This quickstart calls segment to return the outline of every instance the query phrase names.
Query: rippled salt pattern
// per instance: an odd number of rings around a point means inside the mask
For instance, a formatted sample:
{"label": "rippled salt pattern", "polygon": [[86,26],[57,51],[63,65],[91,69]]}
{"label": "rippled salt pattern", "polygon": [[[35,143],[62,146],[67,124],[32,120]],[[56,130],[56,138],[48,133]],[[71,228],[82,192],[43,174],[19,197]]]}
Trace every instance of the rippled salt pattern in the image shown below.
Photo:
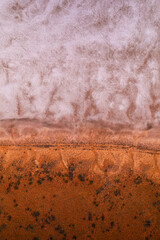
{"label": "rippled salt pattern", "polygon": [[35,119],[51,123],[67,123],[77,127],[88,122],[97,123],[104,126],[108,124],[121,124],[140,129],[157,126],[160,122],[160,66],[159,62],[160,54],[160,0],[117,0],[113,1],[109,0],[27,0],[0,0],[0,120],[11,119]]}

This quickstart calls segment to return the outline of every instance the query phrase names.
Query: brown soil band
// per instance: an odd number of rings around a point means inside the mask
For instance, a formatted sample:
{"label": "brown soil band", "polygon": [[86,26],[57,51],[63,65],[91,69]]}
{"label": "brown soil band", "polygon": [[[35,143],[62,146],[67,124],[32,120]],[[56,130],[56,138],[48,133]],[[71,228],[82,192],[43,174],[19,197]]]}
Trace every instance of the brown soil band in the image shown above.
{"label": "brown soil band", "polygon": [[67,144],[80,144],[105,145],[107,144],[122,145],[130,147],[135,147],[140,149],[160,150],[160,128],[150,128],[142,130],[135,130],[128,127],[130,126],[113,125],[103,126],[102,124],[88,123],[76,127],[74,126],[68,126],[63,123],[58,125],[46,123],[34,120],[5,120],[0,122],[0,145],[44,145]]}
{"label": "brown soil band", "polygon": [[35,124],[26,126],[22,124],[14,124],[1,127],[0,166],[0,239],[17,240],[63,240],[78,239],[83,240],[88,239],[97,240],[102,239],[145,240],[152,239],[159,240],[160,236],[160,152],[158,132],[153,129],[142,132],[120,132],[105,130],[96,130],[90,129],[84,132],[74,133],[70,130],[59,129],[39,126],[35,127]]}

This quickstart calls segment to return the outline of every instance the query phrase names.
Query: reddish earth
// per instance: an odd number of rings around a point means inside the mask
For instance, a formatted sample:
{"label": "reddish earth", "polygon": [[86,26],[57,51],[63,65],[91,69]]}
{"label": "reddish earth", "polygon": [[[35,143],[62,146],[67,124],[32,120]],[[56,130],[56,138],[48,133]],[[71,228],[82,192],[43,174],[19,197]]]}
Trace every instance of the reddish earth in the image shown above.
{"label": "reddish earth", "polygon": [[86,240],[84,239],[101,240],[103,239],[128,240],[132,239],[137,240],[160,240],[160,167],[160,152],[155,150],[141,149],[134,147],[111,145],[91,145],[79,144],[63,145],[58,144],[56,145],[0,146],[0,240],[43,240],[54,239],[59,240],[63,239],[67,240],[74,239]]}
{"label": "reddish earth", "polygon": [[0,132],[0,240],[69,240],[74,239],[85,240],[89,239],[94,240],[160,240],[160,130],[156,129],[150,129],[139,132],[123,130],[119,131],[107,129],[93,129],[85,127],[75,133],[74,131],[45,126],[39,123],[32,122],[28,123],[14,121],[8,122],[4,121],[1,125]]}

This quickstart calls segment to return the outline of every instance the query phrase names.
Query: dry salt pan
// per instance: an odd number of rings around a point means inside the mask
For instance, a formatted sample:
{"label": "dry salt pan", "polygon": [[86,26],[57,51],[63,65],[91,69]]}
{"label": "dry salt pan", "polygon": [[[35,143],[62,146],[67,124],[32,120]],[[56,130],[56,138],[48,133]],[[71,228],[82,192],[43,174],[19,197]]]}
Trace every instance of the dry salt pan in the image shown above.
{"label": "dry salt pan", "polygon": [[160,49],[160,0],[117,0],[113,1],[99,0],[35,0],[31,1],[25,0],[0,0],[0,7],[0,120],[9,119],[35,119],[53,123],[64,122],[77,127],[83,123],[90,122],[122,124],[127,124],[136,128],[144,129],[148,126],[158,126],[160,122],[160,67],[159,63]]}

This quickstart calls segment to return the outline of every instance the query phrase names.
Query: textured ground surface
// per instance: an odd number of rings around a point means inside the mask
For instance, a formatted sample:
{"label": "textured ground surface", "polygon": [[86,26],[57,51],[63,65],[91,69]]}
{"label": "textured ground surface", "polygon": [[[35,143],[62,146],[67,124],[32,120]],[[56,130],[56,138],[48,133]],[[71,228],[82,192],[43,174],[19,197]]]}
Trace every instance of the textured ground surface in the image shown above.
{"label": "textured ground surface", "polygon": [[87,239],[98,240],[108,239],[123,240],[152,240],[160,240],[160,151],[142,149],[120,146],[105,145],[97,146],[80,144],[78,145],[56,145],[54,146],[4,146],[0,148],[0,240],[17,240],[41,240],[54,239],[58,240],[65,239],[78,239],[83,240]]}
{"label": "textured ground surface", "polygon": [[160,85],[160,67],[159,63],[160,47],[160,0],[152,0],[83,0],[0,0],[0,7],[0,92],[0,119],[19,119],[26,118],[44,120],[50,122],[65,124],[76,126],[88,122],[98,123],[104,125],[113,123],[126,125],[136,128],[144,129],[148,126],[158,126],[160,122],[160,101],[159,97]]}
{"label": "textured ground surface", "polygon": [[133,239],[160,240],[160,131],[159,127],[160,123],[160,67],[159,63],[160,49],[160,0],[154,0],[19,0],[0,0],[0,138],[0,240],[14,240],[79,239],[83,240],[87,239],[100,240],[107,239],[124,240]]}

